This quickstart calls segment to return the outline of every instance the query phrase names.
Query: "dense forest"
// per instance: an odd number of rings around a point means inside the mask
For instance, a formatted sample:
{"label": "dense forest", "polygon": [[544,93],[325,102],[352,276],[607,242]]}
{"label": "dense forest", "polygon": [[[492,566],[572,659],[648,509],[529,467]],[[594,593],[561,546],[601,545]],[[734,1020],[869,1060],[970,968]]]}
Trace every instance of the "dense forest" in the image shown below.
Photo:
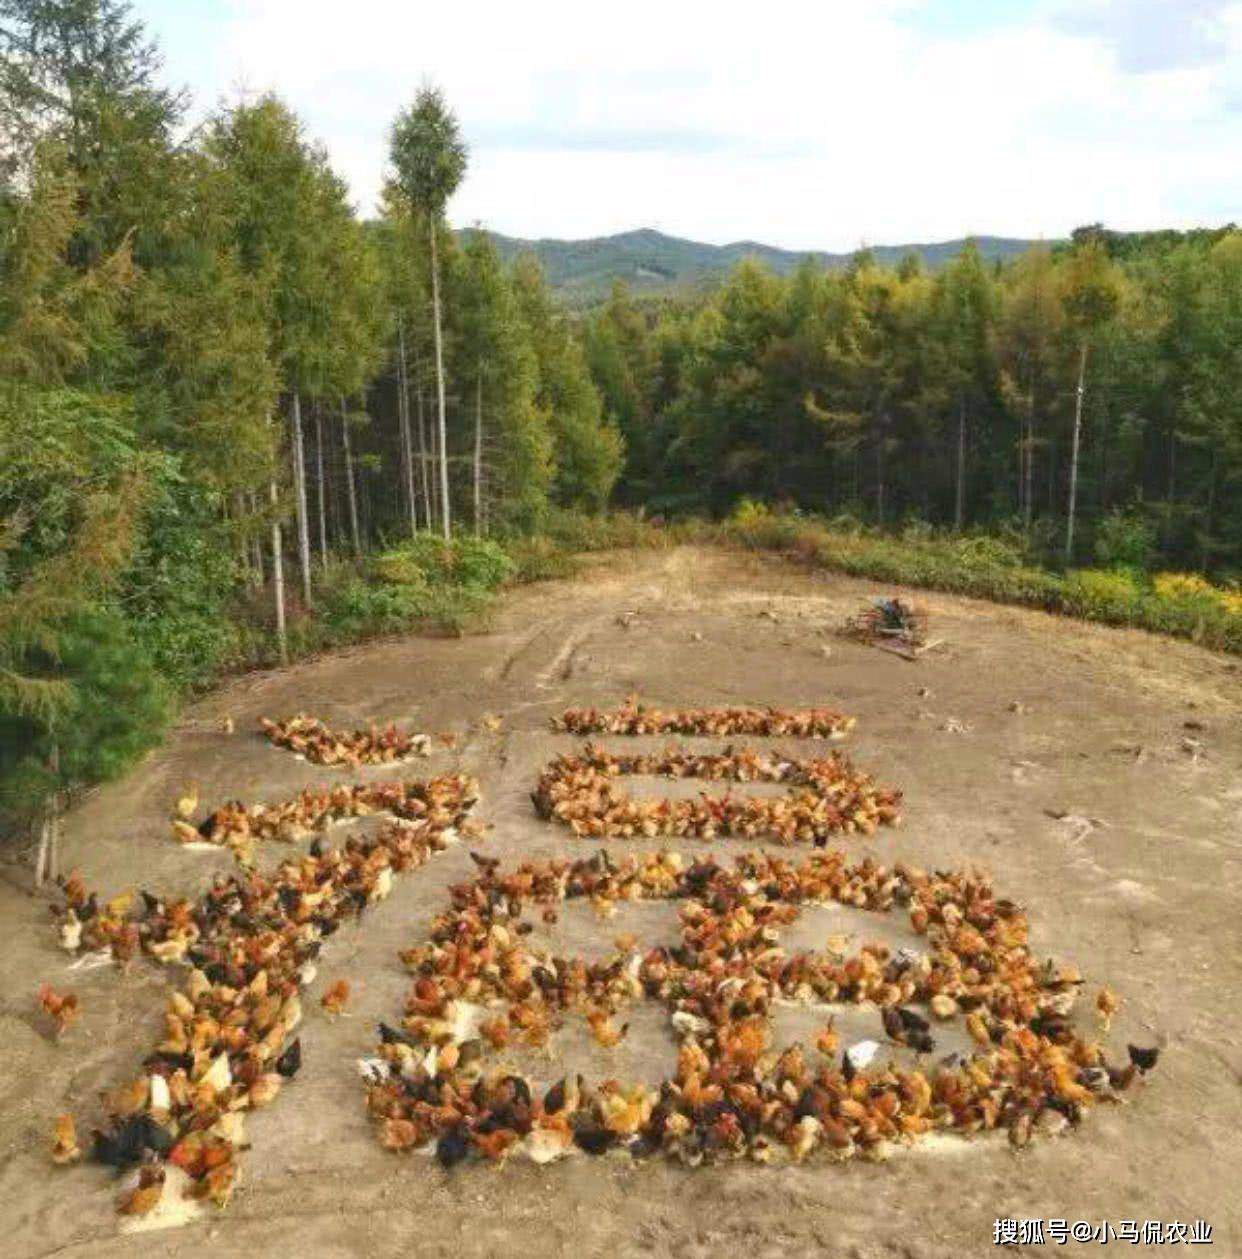
{"label": "dense forest", "polygon": [[358,629],[413,618],[435,600],[434,589],[374,590],[364,576],[454,539],[446,561],[493,583],[505,574],[504,541],[540,533],[557,516],[623,507],[657,517],[726,514],[748,499],[882,527],[1001,531],[1042,563],[1188,567],[1227,581],[1237,571],[1242,540],[1242,232],[1122,235],[1085,227],[1064,245],[988,261],[971,247],[934,272],[912,257],[888,268],[864,252],[836,270],[812,260],[782,277],[747,259],[711,293],[641,302],[619,285],[593,309],[566,309],[529,254],[502,261],[486,231],[452,232],[444,214],[470,160],[449,105],[432,86],[419,89],[391,124],[389,176],[378,218],[362,219],[327,156],[284,102],[271,95],[237,101],[189,127],[189,100],[166,84],[155,43],[122,0],[0,0],[0,809],[8,824],[37,824],[70,788],[115,774],[157,739],[178,697],[231,668],[289,655],[317,614]]}
{"label": "dense forest", "polygon": [[864,252],[838,273],[808,264],[784,279],[747,260],[709,300],[652,311],[619,289],[583,322],[582,335],[593,377],[626,442],[626,463],[617,492],[620,502],[662,511],[727,511],[742,495],[790,503],[811,512],[842,513],[882,526],[910,524],[1017,531],[1047,558],[1114,560],[1119,547],[1137,564],[1153,560],[1221,573],[1236,565],[1242,532],[1242,233],[1223,231],[1131,237],[1088,226],[1065,248],[1032,247],[1007,266],[987,265],[971,247],[932,274],[910,258],[894,269],[880,267]]}

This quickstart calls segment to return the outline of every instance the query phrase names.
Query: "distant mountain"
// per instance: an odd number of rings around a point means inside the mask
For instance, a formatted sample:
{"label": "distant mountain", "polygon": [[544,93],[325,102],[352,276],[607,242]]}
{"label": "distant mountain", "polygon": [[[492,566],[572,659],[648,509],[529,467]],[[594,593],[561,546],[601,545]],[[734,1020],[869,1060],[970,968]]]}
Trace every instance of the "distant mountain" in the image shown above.
{"label": "distant mountain", "polygon": [[[673,237],[652,229],[641,229],[610,236],[576,241],[548,239],[528,240],[490,233],[500,255],[505,261],[527,250],[539,257],[552,287],[570,304],[585,304],[605,296],[615,278],[624,279],[635,291],[654,293],[664,291],[707,288],[721,280],[742,258],[755,257],[777,273],[786,274],[808,257],[827,268],[843,267],[853,254],[786,250],[752,241],[742,241],[719,246]],[[871,251],[879,263],[893,265],[912,253],[933,270],[954,257],[965,245],[965,238],[946,242],[872,247]],[[984,259],[1007,259],[1026,250],[1032,241],[983,236],[973,238]]]}

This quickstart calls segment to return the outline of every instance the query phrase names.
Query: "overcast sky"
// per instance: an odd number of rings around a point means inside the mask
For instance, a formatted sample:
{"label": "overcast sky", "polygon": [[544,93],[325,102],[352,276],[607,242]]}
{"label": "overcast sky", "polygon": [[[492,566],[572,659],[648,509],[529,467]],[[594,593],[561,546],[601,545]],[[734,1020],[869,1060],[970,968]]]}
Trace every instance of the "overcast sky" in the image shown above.
{"label": "overcast sky", "polygon": [[787,247],[832,249],[944,239],[973,233],[1052,238],[1092,220],[1120,228],[1215,224],[1242,217],[1242,0],[777,0],[741,5],[620,0],[604,5],[552,0],[415,3],[409,0],[137,0],[135,7],[162,44],[169,80],[189,86],[201,105],[273,88],[301,114],[369,214],[382,181],[390,120],[426,78],[442,86],[471,148],[470,168],[449,217],[519,236],[587,237],[645,226],[717,244],[747,238]]}

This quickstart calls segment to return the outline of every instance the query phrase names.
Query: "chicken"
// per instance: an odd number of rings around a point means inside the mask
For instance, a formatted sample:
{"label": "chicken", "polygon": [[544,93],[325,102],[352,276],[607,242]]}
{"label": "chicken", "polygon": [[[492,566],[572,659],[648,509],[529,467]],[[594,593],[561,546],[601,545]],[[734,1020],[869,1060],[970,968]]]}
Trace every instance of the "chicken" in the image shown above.
{"label": "chicken", "polygon": [[174,817],[183,821],[191,818],[197,810],[199,802],[198,791],[196,784],[190,784],[176,800],[174,806]]}
{"label": "chicken", "polygon": [[123,1194],[118,1200],[117,1209],[120,1214],[129,1215],[146,1215],[155,1209],[162,1199],[165,1181],[165,1174],[162,1167],[154,1166],[144,1166],[140,1172],[137,1186]]}
{"label": "chicken", "polygon": [[1143,1048],[1130,1043],[1127,1047],[1131,1063],[1142,1073],[1152,1070],[1156,1066],[1160,1052],[1159,1047]]}
{"label": "chicken", "polygon": [[1108,1031],[1111,1025],[1112,1019],[1120,1006],[1120,999],[1110,989],[1106,987],[1101,989],[1097,995],[1096,1004],[1097,1013],[1104,1031]]}
{"label": "chicken", "polygon": [[396,1151],[408,1150],[421,1143],[420,1133],[415,1124],[409,1120],[397,1118],[387,1118],[382,1125],[380,1141],[384,1148]]}
{"label": "chicken", "polygon": [[567,1155],[573,1146],[574,1135],[573,1130],[567,1118],[563,1114],[543,1115],[538,1121],[527,1138],[526,1148],[531,1160],[538,1164],[546,1164]]}
{"label": "chicken", "polygon": [[331,1015],[340,1015],[350,996],[350,985],[345,979],[339,979],[327,988],[321,996],[320,1003],[323,1009]]}
{"label": "chicken", "polygon": [[80,920],[74,908],[70,907],[59,927],[61,947],[71,953],[76,953],[81,946],[82,936],[85,924]]}
{"label": "chicken", "polygon": [[479,1032],[495,1049],[503,1049],[509,1042],[511,1034],[511,1026],[508,1018],[503,1015],[492,1019],[481,1022],[479,1026]]}
{"label": "chicken", "polygon": [[80,1159],[82,1152],[78,1146],[75,1123],[71,1114],[63,1113],[55,1120],[54,1141],[51,1157],[56,1164],[63,1165]]}
{"label": "chicken", "polygon": [[834,1059],[839,1049],[840,1038],[832,1020],[816,1034],[815,1043],[817,1050],[830,1059]]}
{"label": "chicken", "polygon": [[37,999],[42,1010],[54,1022],[56,1039],[60,1038],[78,1018],[80,1013],[79,1004],[77,995],[71,992],[59,993],[44,981],[37,990]]}
{"label": "chicken", "polygon": [[146,1108],[151,1091],[150,1078],[144,1075],[136,1079],[130,1084],[103,1094],[103,1099],[108,1112],[113,1116],[125,1117],[138,1113]]}
{"label": "chicken", "polygon": [[300,1036],[292,1042],[288,1047],[277,1059],[275,1063],[275,1070],[278,1075],[289,1080],[295,1076],[302,1066],[302,1052]]}
{"label": "chicken", "polygon": [[592,1036],[596,1042],[605,1048],[613,1048],[623,1040],[628,1033],[629,1027],[628,1023],[624,1024],[619,1028],[612,1022],[611,1018],[607,1012],[595,1010],[588,1013],[587,1018]]}
{"label": "chicken", "polygon": [[511,1129],[502,1128],[484,1133],[475,1131],[472,1138],[475,1148],[486,1158],[494,1162],[503,1162],[519,1140],[519,1134]]}

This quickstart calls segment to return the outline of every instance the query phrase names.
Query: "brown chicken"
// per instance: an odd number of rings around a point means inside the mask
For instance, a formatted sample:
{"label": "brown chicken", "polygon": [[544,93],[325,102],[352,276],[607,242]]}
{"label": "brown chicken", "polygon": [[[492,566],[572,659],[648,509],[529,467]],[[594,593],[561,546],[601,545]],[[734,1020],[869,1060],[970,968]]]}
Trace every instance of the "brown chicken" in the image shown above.
{"label": "brown chicken", "polygon": [[54,1142],[51,1156],[54,1162],[61,1165],[78,1160],[82,1153],[78,1145],[74,1120],[71,1114],[63,1113],[56,1118],[54,1129]]}
{"label": "brown chicken", "polygon": [[44,981],[37,990],[37,998],[40,1006],[53,1022],[55,1027],[55,1035],[58,1040],[79,1017],[80,1011],[77,995],[71,992],[59,993]]}
{"label": "brown chicken", "polygon": [[320,1003],[323,1009],[331,1015],[339,1015],[350,998],[350,985],[345,979],[339,979],[329,986],[321,996]]}

